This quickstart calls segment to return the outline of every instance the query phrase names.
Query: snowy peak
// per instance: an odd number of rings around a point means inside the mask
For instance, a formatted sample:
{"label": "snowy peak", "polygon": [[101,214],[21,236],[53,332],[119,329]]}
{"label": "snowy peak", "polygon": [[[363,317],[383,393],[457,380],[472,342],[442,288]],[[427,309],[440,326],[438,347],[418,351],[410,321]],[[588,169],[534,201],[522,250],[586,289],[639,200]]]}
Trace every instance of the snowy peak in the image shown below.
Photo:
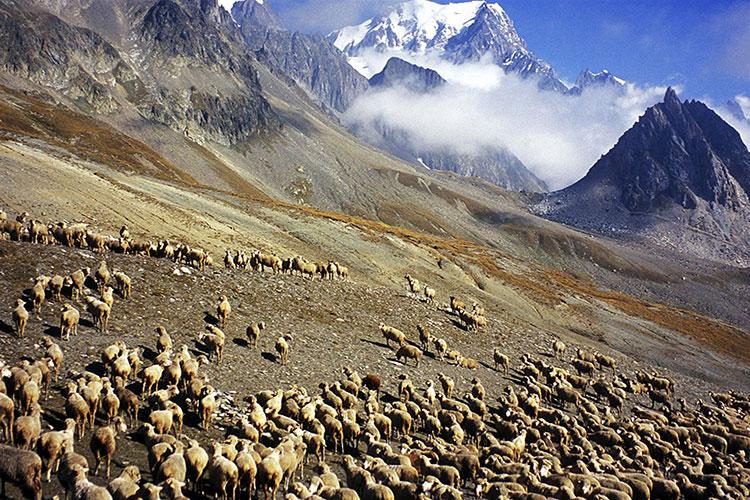
{"label": "snowy peak", "polygon": [[598,85],[602,85],[625,86],[626,81],[615,76],[605,69],[600,72],[596,73],[591,72],[588,68],[580,73],[576,81],[575,86],[582,89],[586,87]]}
{"label": "snowy peak", "polygon": [[524,40],[517,32],[511,19],[498,3],[475,1],[447,4],[440,4],[427,0],[412,0],[395,6],[387,13],[357,25],[343,28],[330,34],[329,38],[336,46],[350,57],[350,62],[368,77],[382,67],[373,68],[370,64],[353,63],[355,59],[367,58],[368,51],[387,53],[406,59],[410,56],[429,54],[458,64],[489,59],[507,72],[516,74],[524,78],[537,78],[541,88],[564,92],[568,90],[555,74],[551,66],[530,52]]}
{"label": "snowy peak", "polygon": [[444,47],[446,43],[474,21],[480,9],[491,10],[504,15],[505,13],[499,5],[478,1],[449,4],[440,4],[425,0],[413,0],[396,5],[390,12],[382,16],[370,19],[358,25],[343,28],[330,35],[336,47],[350,55],[355,55],[365,49],[387,50],[402,49],[411,52],[423,52],[428,49]]}

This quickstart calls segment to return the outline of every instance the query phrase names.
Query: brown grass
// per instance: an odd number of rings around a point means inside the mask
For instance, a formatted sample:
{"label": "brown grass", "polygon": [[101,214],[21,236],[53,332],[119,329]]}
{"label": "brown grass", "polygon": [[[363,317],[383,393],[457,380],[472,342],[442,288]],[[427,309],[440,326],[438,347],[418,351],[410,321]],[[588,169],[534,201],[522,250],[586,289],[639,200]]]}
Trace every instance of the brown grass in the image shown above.
{"label": "brown grass", "polygon": [[179,182],[197,187],[196,181],[144,144],[122,133],[102,122],[58,105],[53,104],[27,94],[0,85],[0,138],[11,139],[18,135],[41,140],[70,152],[81,158],[109,166],[119,171],[127,171],[139,174],[149,174],[160,179]]}
{"label": "brown grass", "polygon": [[700,344],[708,346],[716,351],[744,361],[750,360],[750,335],[733,326],[688,310],[645,301],[616,291],[601,289],[594,284],[571,276],[564,272],[548,270],[545,275],[550,281],[566,288],[573,292],[583,294],[601,300],[631,316],[642,318],[673,331],[679,332],[695,340]]}

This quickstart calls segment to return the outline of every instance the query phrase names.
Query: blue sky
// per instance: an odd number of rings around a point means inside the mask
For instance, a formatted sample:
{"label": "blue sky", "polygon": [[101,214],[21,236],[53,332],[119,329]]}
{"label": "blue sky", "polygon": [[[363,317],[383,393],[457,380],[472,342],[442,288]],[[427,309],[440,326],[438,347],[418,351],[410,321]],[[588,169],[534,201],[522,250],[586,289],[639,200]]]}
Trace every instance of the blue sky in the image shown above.
{"label": "blue sky", "polygon": [[[636,83],[657,85],[674,84],[682,86],[684,97],[706,99],[721,103],[738,94],[750,95],[750,0],[714,0],[700,1],[678,0],[534,0],[503,0],[498,2],[507,11],[532,51],[550,63],[564,79],[573,81],[581,69],[588,67],[593,71],[605,68],[617,75]],[[338,27],[364,20],[393,2],[386,0],[271,0],[271,4],[290,28],[309,32],[313,31],[326,32]]]}

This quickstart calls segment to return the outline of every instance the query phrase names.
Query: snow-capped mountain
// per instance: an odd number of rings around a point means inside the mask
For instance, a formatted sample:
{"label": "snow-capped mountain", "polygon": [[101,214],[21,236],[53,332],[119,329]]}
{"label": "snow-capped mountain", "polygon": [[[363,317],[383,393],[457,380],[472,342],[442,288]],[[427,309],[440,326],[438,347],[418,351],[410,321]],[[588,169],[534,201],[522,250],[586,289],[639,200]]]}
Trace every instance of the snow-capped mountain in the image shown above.
{"label": "snow-capped mountain", "polygon": [[579,95],[584,89],[592,87],[604,87],[604,86],[624,89],[627,83],[626,81],[612,74],[606,69],[596,73],[591,72],[588,68],[581,72],[577,78],[574,86],[569,91],[570,94]]}
{"label": "snow-capped mountain", "polygon": [[488,58],[508,72],[516,73],[525,78],[538,78],[540,88],[564,92],[568,89],[559,79],[550,65],[534,55],[516,30],[511,19],[499,4],[481,1],[446,4],[440,4],[426,0],[411,0],[395,6],[384,15],[372,18],[358,25],[343,28],[328,35],[335,46],[347,54],[353,66],[369,78],[381,69],[367,66],[361,56],[369,51],[387,52],[416,55],[423,54],[433,55],[458,64]]}

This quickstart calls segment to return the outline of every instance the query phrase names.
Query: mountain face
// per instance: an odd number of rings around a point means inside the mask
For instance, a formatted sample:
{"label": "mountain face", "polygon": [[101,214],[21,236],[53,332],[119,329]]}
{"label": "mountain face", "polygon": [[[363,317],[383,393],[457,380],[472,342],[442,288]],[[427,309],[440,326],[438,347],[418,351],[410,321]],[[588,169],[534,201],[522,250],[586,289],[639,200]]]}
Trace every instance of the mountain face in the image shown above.
{"label": "mountain face", "polygon": [[723,250],[732,260],[737,254],[747,256],[750,239],[750,153],[737,132],[704,104],[697,101],[681,102],[674,91],[669,88],[663,102],[649,108],[636,124],[622,136],[616,145],[592,167],[584,178],[569,188],[553,194],[538,207],[539,212],[551,218],[575,225],[594,229],[604,226],[626,231],[650,233],[650,226],[658,225],[664,233],[663,220],[675,220],[672,230],[666,233],[679,240],[683,234],[690,234],[682,226],[686,226],[707,239],[727,245]]}
{"label": "mountain face", "polygon": [[609,87],[623,90],[626,84],[626,81],[613,75],[607,70],[605,69],[600,72],[596,73],[591,72],[588,68],[580,73],[576,80],[575,85],[567,92],[572,95],[580,95],[586,88],[597,87]]}
{"label": "mountain face", "polygon": [[266,3],[260,3],[255,0],[243,0],[234,4],[232,8],[232,16],[239,25],[244,40],[259,60],[278,74],[283,75],[306,91],[315,102],[328,111],[341,112],[345,111],[356,97],[362,94],[368,87],[367,80],[349,65],[345,56],[328,41],[320,35],[310,35],[285,30],[277,16]]}
{"label": "mountain face", "polygon": [[58,93],[68,99],[83,111],[107,114],[131,108],[142,117],[165,125],[197,141],[211,140],[228,145],[243,141],[263,131],[277,127],[277,117],[263,96],[254,62],[229,15],[213,0],[124,0],[108,3],[108,20],[102,13],[102,0],[39,0],[32,3],[18,0],[0,0],[0,66],[5,71]]}
{"label": "mountain face", "polygon": [[436,71],[418,66],[396,57],[391,57],[388,61],[382,71],[370,78],[369,83],[371,87],[392,87],[397,85],[401,85],[414,92],[422,93],[431,91],[447,83]]}
{"label": "mountain face", "polygon": [[[525,78],[538,78],[540,88],[563,92],[568,89],[559,79],[549,64],[534,56],[518,33],[507,14],[498,4],[481,1],[474,1],[452,4],[439,4],[426,0],[412,0],[396,6],[385,15],[370,19],[358,25],[343,28],[330,34],[329,39],[351,58],[353,66],[357,67],[357,57],[368,51],[420,54],[429,53],[458,64],[488,57],[507,72],[513,73]],[[358,70],[369,76],[374,72],[359,66]]]}

